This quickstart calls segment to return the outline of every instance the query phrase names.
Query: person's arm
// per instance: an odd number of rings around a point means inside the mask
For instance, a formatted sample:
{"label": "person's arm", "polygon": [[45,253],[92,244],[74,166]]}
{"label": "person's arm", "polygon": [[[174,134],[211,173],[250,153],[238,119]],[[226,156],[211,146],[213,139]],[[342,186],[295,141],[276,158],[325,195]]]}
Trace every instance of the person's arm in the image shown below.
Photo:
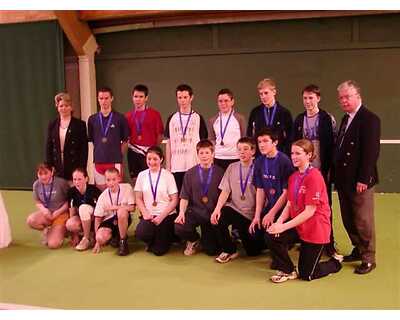
{"label": "person's arm", "polygon": [[216,136],[213,125],[213,121],[215,120],[215,117],[213,117],[209,119],[207,123],[208,127],[208,133],[209,139],[215,146],[216,140]]}
{"label": "person's arm", "polygon": [[124,154],[127,152],[128,146],[128,142],[126,141],[122,141],[121,144],[121,153]]}
{"label": "person's arm", "polygon": [[255,214],[251,224],[250,223],[249,230],[250,234],[254,234],[256,228],[260,229],[261,225],[260,226],[260,221],[261,213],[264,207],[265,201],[265,193],[263,189],[261,188],[256,188],[256,203]]}
{"label": "person's arm", "polygon": [[286,205],[281,214],[278,218],[276,222],[282,223],[289,219],[290,215],[290,209],[291,205],[290,201],[287,201]]}
{"label": "person's arm", "polygon": [[35,204],[38,210],[44,215],[47,220],[51,221],[53,220],[51,211],[49,209],[45,207],[41,201],[35,201]]}
{"label": "person's arm", "polygon": [[224,191],[226,190],[221,190],[221,192],[218,198],[217,204],[214,210],[211,215],[210,219],[211,223],[215,225],[218,224],[219,219],[221,215],[221,210],[223,206],[224,206],[228,199],[229,198],[230,192]]}
{"label": "person's arm", "polygon": [[282,233],[303,223],[313,216],[316,210],[316,206],[314,205],[306,205],[305,210],[303,211],[298,215],[294,218],[284,223],[280,221],[275,223],[268,228],[267,232],[271,234],[278,234]]}
{"label": "person's arm", "polygon": [[171,148],[170,139],[168,139],[166,145],[166,158],[165,156],[166,164],[166,168],[169,172],[171,169]]}
{"label": "person's arm", "polygon": [[143,192],[141,191],[135,191],[135,200],[137,207],[145,220],[150,220],[152,219],[152,215],[149,212],[145,206],[143,199]]}
{"label": "person's arm", "polygon": [[73,207],[70,207],[69,210],[69,217],[71,218],[76,215],[78,214],[78,212],[77,208]]}
{"label": "person's arm", "polygon": [[175,223],[182,224],[186,223],[185,222],[185,215],[189,202],[188,200],[180,198],[179,209],[179,214],[177,218],[175,219]]}
{"label": "person's arm", "polygon": [[265,228],[269,227],[273,222],[277,213],[279,212],[282,207],[284,207],[287,201],[287,189],[283,189],[282,193],[278,199],[275,204],[264,217],[262,221],[262,226]]}
{"label": "person's arm", "polygon": [[152,221],[155,225],[159,225],[176,207],[178,203],[178,193],[174,193],[176,194],[169,195],[170,200],[167,207],[157,216],[152,219]]}

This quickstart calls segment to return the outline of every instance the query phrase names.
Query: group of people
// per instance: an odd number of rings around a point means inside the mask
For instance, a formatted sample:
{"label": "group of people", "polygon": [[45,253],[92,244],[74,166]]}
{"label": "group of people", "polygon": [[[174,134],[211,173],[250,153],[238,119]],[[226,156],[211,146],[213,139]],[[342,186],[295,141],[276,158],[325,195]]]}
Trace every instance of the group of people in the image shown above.
{"label": "group of people", "polygon": [[[160,113],[148,105],[149,91],[145,85],[136,85],[132,90],[133,108],[123,115],[112,108],[113,94],[110,88],[100,88],[97,95],[100,111],[89,118],[87,124],[73,117],[71,99],[67,93],[60,93],[54,98],[59,117],[48,125],[46,162],[40,164],[37,169],[38,178],[33,187],[37,211],[28,216],[27,222],[30,227],[42,231],[44,243],[50,248],[60,248],[68,231],[71,235],[71,243],[79,251],[90,249],[97,254],[107,243],[118,248],[118,255],[129,255],[127,236],[132,219],[130,214],[137,208],[139,219],[134,236],[146,244],[146,250],[156,255],[165,255],[174,242],[185,241],[184,254],[190,256],[201,249],[220,263],[226,263],[238,257],[237,239],[241,240],[246,255],[255,256],[269,248],[272,258],[271,269],[278,270],[271,280],[278,283],[297,278],[312,280],[340,271],[343,261],[362,261],[355,269],[355,273],[366,274],[375,268],[375,238],[373,208],[373,187],[378,181],[376,165],[379,154],[380,132],[380,119],[362,104],[360,87],[349,79],[337,87],[339,102],[345,114],[337,132],[334,117],[319,107],[320,89],[315,85],[309,85],[302,90],[302,97],[305,111],[292,120],[291,112],[276,101],[277,88],[273,79],[262,79],[257,87],[261,103],[251,111],[247,124],[244,116],[236,111],[234,95],[230,89],[221,89],[217,95],[218,113],[207,121],[192,106],[194,95],[191,86],[183,84],[176,88],[177,111],[170,115],[164,128]],[[331,185],[334,180],[338,192],[343,223],[355,249],[347,256],[343,257],[336,252],[332,226]],[[94,143],[94,185],[89,184],[87,172],[88,142]],[[294,243],[300,243],[300,252],[297,271],[288,253]],[[126,152],[132,184],[122,183],[123,157]],[[164,136],[166,140],[165,156],[159,146]],[[330,259],[321,262],[324,252]]]}

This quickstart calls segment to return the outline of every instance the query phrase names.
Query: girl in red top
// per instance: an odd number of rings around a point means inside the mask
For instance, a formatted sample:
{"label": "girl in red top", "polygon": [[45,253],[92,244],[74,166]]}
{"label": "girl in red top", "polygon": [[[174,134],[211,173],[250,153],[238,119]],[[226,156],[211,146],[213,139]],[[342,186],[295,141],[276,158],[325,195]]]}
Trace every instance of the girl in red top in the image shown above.
{"label": "girl in red top", "polygon": [[[330,242],[331,225],[330,220],[331,211],[328,200],[327,192],[323,177],[318,169],[312,167],[310,163],[315,156],[312,142],[306,139],[302,139],[293,143],[291,149],[292,164],[299,170],[290,176],[288,184],[288,201],[281,215],[276,222],[267,229],[266,239],[272,254],[278,270],[271,280],[276,283],[284,282],[298,277],[309,281],[326,276],[331,273],[337,273],[341,268],[342,256],[334,255],[329,261],[319,262],[325,246]],[[287,245],[300,240],[301,244],[298,265],[299,275],[288,254]]]}

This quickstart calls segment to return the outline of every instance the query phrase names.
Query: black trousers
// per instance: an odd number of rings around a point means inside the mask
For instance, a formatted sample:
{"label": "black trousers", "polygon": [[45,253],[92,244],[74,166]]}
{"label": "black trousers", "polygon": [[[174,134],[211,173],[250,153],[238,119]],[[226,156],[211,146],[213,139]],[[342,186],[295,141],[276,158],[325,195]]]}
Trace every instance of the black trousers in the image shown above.
{"label": "black trousers", "polygon": [[155,255],[159,256],[163,255],[168,252],[174,239],[174,221],[178,214],[171,214],[164,219],[158,226],[154,224],[149,220],[141,218],[137,226],[135,234],[136,238],[146,243],[148,246],[149,251],[154,253]]}
{"label": "black trousers", "polygon": [[229,206],[224,206],[221,211],[221,216],[218,225],[214,226],[216,232],[218,243],[224,253],[225,252],[231,254],[237,252],[237,246],[232,240],[228,227],[232,224],[232,229],[238,230],[242,244],[248,256],[254,256],[259,255],[264,247],[263,231],[258,231],[255,235],[251,235],[248,230],[251,223],[251,221]]}
{"label": "black trousers", "polygon": [[142,171],[147,169],[146,157],[145,156],[134,151],[128,148],[127,156],[128,162],[128,166],[130,177],[133,179],[137,178],[138,174]]}
{"label": "black trousers", "polygon": [[[216,255],[222,252],[218,243],[216,234],[215,230],[211,224],[210,219],[197,214],[193,211],[189,209],[186,213],[185,218],[185,222],[183,225],[179,224],[175,224],[175,233],[179,238],[183,240],[192,242],[196,241],[200,239],[201,244],[204,252],[208,255]],[[201,238],[196,229],[199,225],[201,232]]]}
{"label": "black trousers", "polygon": [[[321,278],[340,270],[341,266],[339,262],[332,258],[330,260],[323,262],[319,262],[324,249],[325,244],[316,244],[307,242],[300,240],[301,244],[298,265],[299,276],[301,279],[311,281],[311,280]],[[299,241],[298,235],[295,229],[290,229],[279,235],[279,237],[266,233],[265,236],[267,243],[273,257],[277,269],[286,273],[290,273],[294,271],[295,267],[288,254],[288,245]]]}

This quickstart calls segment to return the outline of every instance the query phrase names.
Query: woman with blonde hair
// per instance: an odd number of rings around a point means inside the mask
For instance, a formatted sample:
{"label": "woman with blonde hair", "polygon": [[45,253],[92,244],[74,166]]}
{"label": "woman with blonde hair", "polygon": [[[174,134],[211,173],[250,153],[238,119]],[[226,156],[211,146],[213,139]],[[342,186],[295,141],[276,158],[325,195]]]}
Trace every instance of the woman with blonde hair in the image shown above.
{"label": "woman with blonde hair", "polygon": [[48,128],[46,148],[46,162],[55,168],[55,174],[58,176],[70,181],[72,180],[72,172],[77,168],[86,168],[88,155],[88,142],[86,124],[85,122],[72,116],[73,112],[71,97],[68,93],[62,92],[55,95],[55,105],[59,115],[57,118],[49,123]]}

